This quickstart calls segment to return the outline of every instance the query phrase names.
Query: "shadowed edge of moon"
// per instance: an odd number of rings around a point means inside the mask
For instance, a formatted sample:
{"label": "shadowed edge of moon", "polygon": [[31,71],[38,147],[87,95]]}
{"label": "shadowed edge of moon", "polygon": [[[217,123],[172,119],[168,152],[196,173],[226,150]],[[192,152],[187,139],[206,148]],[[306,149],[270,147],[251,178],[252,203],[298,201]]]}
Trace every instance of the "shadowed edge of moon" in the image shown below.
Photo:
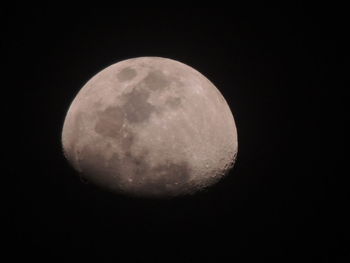
{"label": "shadowed edge of moon", "polygon": [[156,166],[152,167],[145,161],[147,153],[139,156],[133,156],[127,151],[123,157],[115,153],[108,161],[103,155],[103,153],[94,151],[90,146],[86,145],[83,149],[80,164],[84,178],[101,186],[109,188],[110,190],[125,191],[135,196],[149,197],[162,196],[173,196],[185,194],[191,192],[189,181],[191,173],[190,165],[185,161],[177,163],[170,161],[170,160]]}

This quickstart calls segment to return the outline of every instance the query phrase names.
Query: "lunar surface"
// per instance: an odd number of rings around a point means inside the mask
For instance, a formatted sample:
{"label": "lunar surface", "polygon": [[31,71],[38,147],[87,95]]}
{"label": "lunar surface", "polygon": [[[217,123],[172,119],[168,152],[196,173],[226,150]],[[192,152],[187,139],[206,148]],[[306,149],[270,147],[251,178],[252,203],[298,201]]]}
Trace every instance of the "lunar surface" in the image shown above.
{"label": "lunar surface", "polygon": [[217,88],[205,77],[193,68],[174,60],[157,57],[140,57],[119,62],[104,69],[87,82],[77,95],[70,106],[63,125],[62,140],[64,155],[81,176],[88,181],[115,192],[139,197],[171,197],[192,194],[213,184],[225,175],[234,164],[238,147],[236,127],[233,116],[227,103]]}

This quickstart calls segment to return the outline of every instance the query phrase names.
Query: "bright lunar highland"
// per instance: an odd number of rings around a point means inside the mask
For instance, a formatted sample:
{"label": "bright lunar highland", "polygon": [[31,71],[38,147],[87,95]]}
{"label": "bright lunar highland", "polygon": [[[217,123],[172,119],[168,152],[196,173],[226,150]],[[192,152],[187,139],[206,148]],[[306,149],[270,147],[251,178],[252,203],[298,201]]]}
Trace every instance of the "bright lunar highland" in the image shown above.
{"label": "bright lunar highland", "polygon": [[62,140],[64,155],[81,176],[88,181],[115,192],[139,197],[171,197],[192,194],[213,184],[225,175],[234,164],[238,147],[236,126],[229,106],[217,88],[203,75],[189,66],[171,59],[156,57],[141,57],[122,61],[105,68],[89,80],[76,96],[70,106],[63,125]]}

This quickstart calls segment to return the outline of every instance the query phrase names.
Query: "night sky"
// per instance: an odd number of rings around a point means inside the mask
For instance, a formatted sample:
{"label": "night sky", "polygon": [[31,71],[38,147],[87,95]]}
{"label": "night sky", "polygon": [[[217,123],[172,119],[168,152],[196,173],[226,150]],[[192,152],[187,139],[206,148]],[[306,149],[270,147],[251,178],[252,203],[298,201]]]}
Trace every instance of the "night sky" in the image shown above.
{"label": "night sky", "polygon": [[[128,9],[120,7],[91,8],[84,10],[72,10],[56,7],[12,7],[1,10],[4,21],[2,48],[5,58],[6,93],[2,93],[2,103],[5,107],[5,136],[3,140],[7,154],[3,176],[11,180],[2,186],[7,191],[5,216],[9,223],[11,254],[13,258],[51,262],[63,262],[90,259],[96,262],[112,261],[117,262],[196,262],[208,259],[212,262],[227,262],[228,258],[240,262],[254,258],[264,263],[275,257],[284,262],[299,262],[304,259],[309,262],[345,262],[345,233],[346,191],[342,189],[341,177],[345,176],[339,167],[343,160],[344,120],[342,116],[344,98],[341,94],[340,71],[335,68],[342,63],[339,36],[342,32],[342,14],[336,8],[295,5],[282,7],[259,6],[210,8],[173,7],[165,2],[163,8]],[[118,61],[139,56],[159,56],[178,60],[196,69],[213,82],[226,99],[234,115],[238,131],[239,150],[237,162],[227,177],[211,188],[197,195],[171,200],[151,200],[130,198],[107,193],[90,184],[83,183],[64,158],[61,145],[61,132],[65,115],[71,102],[79,90],[91,77],[104,68]]]}

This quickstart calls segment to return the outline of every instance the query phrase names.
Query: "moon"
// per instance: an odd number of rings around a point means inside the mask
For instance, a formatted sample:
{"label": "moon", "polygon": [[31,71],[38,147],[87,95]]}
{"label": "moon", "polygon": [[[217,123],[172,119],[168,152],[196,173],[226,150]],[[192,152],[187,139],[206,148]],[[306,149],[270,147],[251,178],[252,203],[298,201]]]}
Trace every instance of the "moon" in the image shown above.
{"label": "moon", "polygon": [[81,175],[87,181],[114,192],[139,197],[173,197],[193,194],[214,184],[227,174],[234,164],[238,150],[237,131],[233,115],[225,99],[216,87],[203,75],[191,67],[175,60],[158,57],[140,57],[121,61],[102,70],[89,80],[80,90],[69,107],[62,129],[62,143],[64,155],[69,162]]}

